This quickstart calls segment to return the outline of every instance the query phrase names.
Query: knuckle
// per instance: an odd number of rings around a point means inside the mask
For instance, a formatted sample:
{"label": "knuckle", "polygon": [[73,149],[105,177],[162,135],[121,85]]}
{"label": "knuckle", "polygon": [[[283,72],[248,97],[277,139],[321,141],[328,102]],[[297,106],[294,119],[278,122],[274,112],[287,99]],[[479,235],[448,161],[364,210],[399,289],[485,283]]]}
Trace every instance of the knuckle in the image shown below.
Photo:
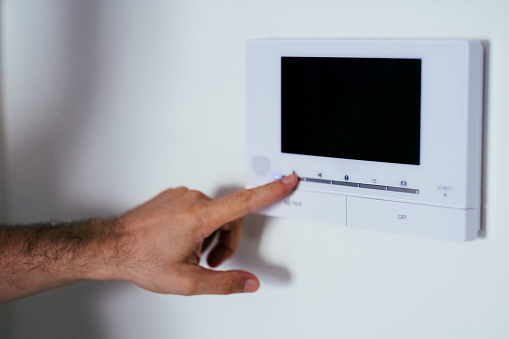
{"label": "knuckle", "polygon": [[182,284],[180,294],[186,296],[190,296],[195,295],[199,293],[199,283],[195,280],[191,278],[186,278],[182,280]]}
{"label": "knuckle", "polygon": [[190,198],[194,200],[210,200],[210,198],[200,191],[196,190],[188,190],[188,192],[187,193]]}
{"label": "knuckle", "polygon": [[216,223],[213,218],[213,214],[209,207],[202,206],[199,210],[197,210],[193,217],[196,224],[199,229],[201,234],[203,238],[207,238],[208,234],[203,234],[204,226],[211,226],[216,224]]}
{"label": "knuckle", "polygon": [[181,212],[184,219],[188,223],[197,229],[201,229],[202,226],[208,224],[210,221],[210,212],[206,205],[202,203],[193,203],[185,207]]}
{"label": "knuckle", "polygon": [[251,205],[252,200],[253,196],[253,192],[250,190],[244,190],[239,192],[237,198],[238,198],[238,202],[244,205],[249,206]]}
{"label": "knuckle", "polygon": [[175,188],[166,190],[165,193],[171,193],[173,194],[176,193],[180,195],[183,194],[190,190],[188,188],[183,186],[180,186]]}
{"label": "knuckle", "polygon": [[237,281],[232,279],[225,279],[225,280],[222,285],[221,292],[223,294],[231,294],[237,292],[238,292],[239,289],[238,286],[239,285]]}

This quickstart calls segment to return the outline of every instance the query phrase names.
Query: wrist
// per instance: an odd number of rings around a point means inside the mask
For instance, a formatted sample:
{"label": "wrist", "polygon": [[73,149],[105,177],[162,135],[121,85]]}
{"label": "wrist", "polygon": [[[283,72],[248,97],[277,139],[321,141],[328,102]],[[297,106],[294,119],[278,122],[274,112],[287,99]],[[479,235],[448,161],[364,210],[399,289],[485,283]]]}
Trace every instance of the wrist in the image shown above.
{"label": "wrist", "polygon": [[96,219],[88,221],[86,225],[90,228],[88,231],[92,236],[90,240],[84,245],[83,257],[75,268],[75,274],[78,279],[99,280],[125,280],[125,274],[123,267],[129,252],[129,246],[128,236],[124,226],[120,218],[114,218],[110,219]]}

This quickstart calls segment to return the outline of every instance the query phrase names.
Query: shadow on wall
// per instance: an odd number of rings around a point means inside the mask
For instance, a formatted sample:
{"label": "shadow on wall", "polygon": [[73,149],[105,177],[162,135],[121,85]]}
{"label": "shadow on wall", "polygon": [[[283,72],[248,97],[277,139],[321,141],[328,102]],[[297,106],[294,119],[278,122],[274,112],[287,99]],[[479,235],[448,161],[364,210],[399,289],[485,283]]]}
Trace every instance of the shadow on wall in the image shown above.
{"label": "shadow on wall", "polygon": [[[53,39],[58,39],[59,45],[64,45],[65,53],[61,60],[58,80],[47,78],[47,86],[55,86],[47,93],[58,93],[52,97],[46,97],[42,103],[31,103],[30,109],[36,110],[34,115],[43,114],[49,117],[18,144],[10,145],[9,150],[9,186],[16,190],[16,198],[24,204],[16,203],[18,210],[9,211],[11,216],[15,215],[14,219],[32,220],[51,216],[51,218],[84,217],[109,214],[107,210],[91,209],[85,210],[77,206],[67,206],[58,201],[59,179],[63,163],[73,156],[73,144],[80,132],[80,127],[86,124],[93,114],[90,103],[95,95],[96,84],[101,65],[97,48],[100,35],[99,8],[96,3],[84,2],[61,2],[59,12],[63,14],[62,21],[73,27],[63,27]],[[17,301],[0,307],[0,315],[5,322],[6,328],[1,328],[3,338],[18,338],[33,337],[36,333],[38,338],[106,338],[106,327],[100,321],[101,312],[98,308],[97,298],[102,294],[105,284],[82,283]],[[4,130],[0,119],[1,146],[0,150],[2,178],[0,185],[2,196],[1,207],[5,206],[5,183],[6,155]],[[10,116],[15,116],[17,112],[9,112]],[[15,37],[23,40],[22,34]]]}
{"label": "shadow on wall", "polygon": [[[8,222],[7,213],[7,191],[6,184],[7,176],[6,169],[7,171],[6,160],[7,162],[6,153],[6,140],[4,120],[3,79],[3,72],[2,65],[0,62],[0,224]],[[12,329],[11,325],[13,321],[13,315],[11,305],[0,305],[0,334],[7,339],[12,338]],[[0,60],[3,60],[2,28],[0,24]],[[2,15],[2,8],[0,5],[0,19]]]}
{"label": "shadow on wall", "polygon": [[243,237],[238,253],[232,258],[231,263],[244,270],[252,271],[262,280],[264,284],[269,283],[275,285],[286,285],[290,283],[292,279],[291,272],[284,266],[268,262],[262,255],[260,248],[262,241],[264,231],[269,227],[270,218],[262,215],[253,215],[246,216]]}
{"label": "shadow on wall", "polygon": [[[12,200],[10,214],[14,221],[24,223],[54,219],[82,218],[88,216],[84,212],[98,212],[96,211],[83,211],[80,206],[69,206],[70,202],[59,199],[62,172],[66,164],[78,156],[75,152],[75,146],[83,128],[93,117],[94,112],[91,106],[95,99],[101,68],[101,52],[99,48],[100,31],[99,4],[92,2],[61,2],[51,8],[57,21],[53,25],[57,26],[58,30],[33,37],[25,37],[21,34],[12,38],[24,40],[23,44],[32,43],[38,38],[43,38],[49,41],[37,41],[38,45],[47,42],[50,52],[44,53],[35,61],[28,61],[21,66],[28,68],[22,74],[32,71],[38,75],[34,76],[35,85],[28,87],[33,91],[44,93],[43,98],[36,93],[26,92],[28,102],[23,104],[25,112],[19,112],[26,116],[33,115],[37,122],[37,126],[27,131],[22,131],[23,139],[18,138],[18,130],[10,136],[9,154],[10,162],[9,185],[13,187],[10,198]],[[47,62],[49,71],[40,72],[35,68],[46,66]],[[33,79],[20,79],[23,84]],[[8,116],[16,116],[17,112],[9,112]],[[39,79],[46,75],[49,79]],[[23,53],[29,49],[24,47]],[[32,60],[36,58],[26,58]]]}
{"label": "shadow on wall", "polygon": [[[4,92],[3,85],[3,64],[0,63],[0,223],[6,223],[8,218],[7,215],[7,177],[6,136],[5,132],[4,111],[4,100],[3,96]],[[3,47],[2,39],[3,35],[1,24],[0,27],[0,60],[3,60]],[[0,6],[0,19],[2,15],[2,9]]]}
{"label": "shadow on wall", "polygon": [[[16,190],[14,209],[9,211],[16,221],[32,221],[52,219],[84,218],[92,216],[109,216],[113,212],[106,206],[76,206],[71,202],[58,199],[62,190],[60,178],[67,162],[73,160],[77,139],[85,126],[95,119],[92,104],[97,99],[101,70],[104,65],[100,49],[102,34],[101,30],[100,3],[92,1],[58,2],[58,29],[56,38],[59,56],[58,79],[45,79],[52,89],[44,93],[55,93],[29,106],[36,116],[42,115],[45,119],[31,133],[23,133],[24,137],[16,144],[9,144],[9,186]],[[0,307],[0,328],[2,338],[15,338],[36,337],[41,339],[50,338],[109,338],[107,316],[101,307],[103,298],[115,290],[126,288],[124,283],[100,283],[84,282],[17,301]],[[246,221],[246,229],[241,249],[232,261],[234,265],[256,272],[263,280],[275,283],[287,283],[291,280],[290,272],[285,268],[266,262],[259,253],[259,246],[268,218],[260,216],[249,216]],[[5,179],[6,144],[2,141],[0,148],[2,178]],[[5,115],[0,115],[0,137],[5,138],[1,124]],[[1,194],[7,188],[3,179],[0,184]],[[9,112],[9,116],[16,116],[16,112]],[[5,199],[4,193],[0,199]],[[1,206],[7,206],[1,201]]]}
{"label": "shadow on wall", "polygon": [[486,223],[487,216],[486,209],[488,204],[487,197],[487,188],[488,180],[487,182],[488,146],[488,129],[489,119],[488,115],[489,109],[489,83],[490,67],[489,69],[490,61],[490,44],[489,40],[482,40],[482,44],[484,49],[484,61],[483,84],[483,117],[482,160],[482,176],[481,180],[482,184],[481,199],[481,228],[479,233],[479,237],[484,238],[487,236],[487,221]]}
{"label": "shadow on wall", "polygon": [[[244,218],[244,228],[241,241],[240,246],[237,252],[228,262],[228,264],[240,269],[249,271],[255,274],[265,283],[284,285],[291,283],[291,272],[285,267],[267,261],[263,256],[260,248],[263,238],[263,234],[269,226],[271,218],[266,216],[254,214],[250,214]],[[223,187],[218,189],[214,196],[217,198],[222,197],[242,189],[242,187]]]}

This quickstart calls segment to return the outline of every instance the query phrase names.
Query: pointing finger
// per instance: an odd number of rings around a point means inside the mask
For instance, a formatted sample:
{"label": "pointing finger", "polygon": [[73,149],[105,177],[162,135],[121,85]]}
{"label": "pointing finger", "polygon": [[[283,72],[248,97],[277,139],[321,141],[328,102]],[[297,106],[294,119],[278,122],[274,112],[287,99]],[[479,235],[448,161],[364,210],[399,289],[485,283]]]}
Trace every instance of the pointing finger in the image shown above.
{"label": "pointing finger", "polygon": [[272,182],[265,185],[249,189],[239,191],[227,196],[210,202],[209,205],[208,215],[212,218],[209,228],[203,231],[207,234],[214,232],[219,226],[240,218],[249,213],[267,206],[282,199],[294,191],[299,181],[299,177],[294,173],[277,181]]}

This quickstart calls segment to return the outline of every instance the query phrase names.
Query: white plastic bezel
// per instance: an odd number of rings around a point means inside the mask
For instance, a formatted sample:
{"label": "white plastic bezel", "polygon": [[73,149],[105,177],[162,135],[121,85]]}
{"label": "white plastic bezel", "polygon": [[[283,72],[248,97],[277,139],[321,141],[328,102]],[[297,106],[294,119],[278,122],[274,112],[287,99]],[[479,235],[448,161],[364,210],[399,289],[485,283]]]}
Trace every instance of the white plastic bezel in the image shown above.
{"label": "white plastic bezel", "polygon": [[[404,180],[408,188],[418,189],[420,194],[414,194],[355,188],[302,182],[299,189],[429,205],[463,209],[480,207],[482,98],[482,47],[479,41],[461,40],[298,40],[253,40],[247,44],[247,83],[248,187],[274,180],[275,176],[288,174],[295,170],[301,177],[318,178],[318,172],[326,179],[343,181],[346,174],[352,182],[383,185],[399,187]],[[420,165],[408,165],[281,153],[281,60],[282,56],[319,57],[400,58],[416,58],[422,60],[421,134]],[[270,170],[265,177],[254,173],[251,162],[254,156],[264,156],[270,158]],[[310,116],[310,124],[314,122]]]}

